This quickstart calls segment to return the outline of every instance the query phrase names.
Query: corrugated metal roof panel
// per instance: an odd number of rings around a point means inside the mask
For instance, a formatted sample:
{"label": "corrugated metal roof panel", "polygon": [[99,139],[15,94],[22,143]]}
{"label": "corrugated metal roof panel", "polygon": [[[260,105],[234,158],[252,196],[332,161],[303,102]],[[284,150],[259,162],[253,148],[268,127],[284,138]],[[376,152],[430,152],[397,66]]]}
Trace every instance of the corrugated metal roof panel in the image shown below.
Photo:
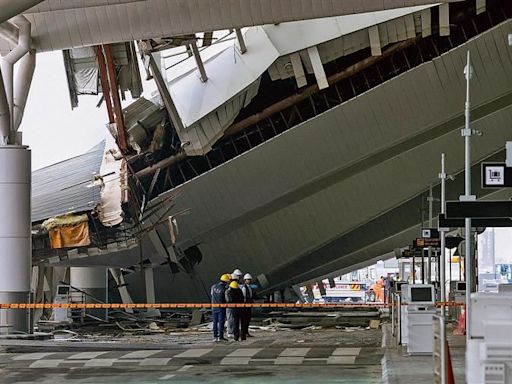
{"label": "corrugated metal roof panel", "polygon": [[100,174],[100,169],[105,149],[105,141],[103,141],[88,152],[84,154],[49,166],[32,172],[32,222],[37,222],[52,217],[72,212],[80,212],[93,210],[100,202],[100,187],[96,185],[92,186],[93,177]]}

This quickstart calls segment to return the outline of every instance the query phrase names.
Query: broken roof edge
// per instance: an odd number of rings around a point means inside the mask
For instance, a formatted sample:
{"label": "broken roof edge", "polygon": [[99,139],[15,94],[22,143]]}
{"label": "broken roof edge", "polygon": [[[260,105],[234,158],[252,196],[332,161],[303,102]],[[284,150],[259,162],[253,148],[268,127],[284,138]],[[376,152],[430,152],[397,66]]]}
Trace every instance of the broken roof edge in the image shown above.
{"label": "broken roof edge", "polygon": [[[245,89],[266,71],[279,57],[339,38],[382,23],[435,7],[441,3],[360,14],[308,20],[247,28],[243,33],[248,51],[243,54],[238,49],[235,41],[228,40],[217,47],[211,46],[199,52],[209,79],[201,83],[194,57],[190,57],[175,65],[164,70],[167,79],[169,91],[177,108],[178,114],[185,127],[190,127],[234,97]],[[192,106],[190,100],[198,100]]]}

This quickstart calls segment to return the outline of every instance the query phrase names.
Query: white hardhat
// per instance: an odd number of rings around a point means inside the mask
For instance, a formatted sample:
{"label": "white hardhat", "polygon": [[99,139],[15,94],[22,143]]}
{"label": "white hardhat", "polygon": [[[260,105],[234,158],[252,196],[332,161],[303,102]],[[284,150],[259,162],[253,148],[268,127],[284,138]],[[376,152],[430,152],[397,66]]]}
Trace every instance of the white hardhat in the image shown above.
{"label": "white hardhat", "polygon": [[231,275],[234,276],[234,275],[238,276],[242,276],[242,272],[238,269],[235,269]]}
{"label": "white hardhat", "polygon": [[251,280],[253,279],[251,275],[248,273],[246,275],[245,273],[244,280]]}

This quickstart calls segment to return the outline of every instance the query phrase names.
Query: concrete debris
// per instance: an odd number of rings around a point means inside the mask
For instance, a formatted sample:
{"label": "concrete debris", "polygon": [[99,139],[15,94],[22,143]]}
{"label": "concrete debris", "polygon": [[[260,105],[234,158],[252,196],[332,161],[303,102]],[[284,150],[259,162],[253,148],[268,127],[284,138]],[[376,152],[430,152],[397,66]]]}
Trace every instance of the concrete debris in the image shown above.
{"label": "concrete debris", "polygon": [[[210,337],[213,325],[211,319],[211,314],[207,311],[198,310],[193,312],[162,312],[161,317],[147,317],[146,311],[130,314],[120,311],[111,311],[108,315],[108,322],[102,321],[90,321],[78,324],[57,325],[39,322],[40,329],[46,327],[57,341],[81,342],[97,342],[118,343],[122,340],[160,338],[164,340],[175,340],[172,342],[189,344],[191,340],[202,340],[206,337]],[[291,334],[298,338],[297,342],[307,343],[309,339],[321,331],[329,329],[345,334],[361,332],[368,333],[379,329],[382,320],[379,316],[379,312],[361,311],[314,311],[262,311],[254,310],[250,331],[256,333],[278,333]]]}
{"label": "concrete debris", "polygon": [[[352,332],[359,331],[363,329],[362,327],[349,327],[341,326],[337,326],[334,328],[341,330],[345,332]],[[368,327],[364,329],[369,329],[369,327]]]}
{"label": "concrete debris", "polygon": [[313,325],[303,328],[305,330],[320,330],[324,328],[322,326],[318,326]]}
{"label": "concrete debris", "polygon": [[165,331],[160,328],[156,322],[152,322],[149,324],[149,328],[150,332],[155,333],[164,333]]}
{"label": "concrete debris", "polygon": [[60,341],[65,341],[76,340],[79,338],[79,334],[70,330],[63,329],[59,329],[52,332],[50,333],[52,334],[54,339]]}
{"label": "concrete debris", "polygon": [[203,313],[199,310],[194,310],[192,313],[192,318],[190,322],[189,326],[196,326],[203,322]]}

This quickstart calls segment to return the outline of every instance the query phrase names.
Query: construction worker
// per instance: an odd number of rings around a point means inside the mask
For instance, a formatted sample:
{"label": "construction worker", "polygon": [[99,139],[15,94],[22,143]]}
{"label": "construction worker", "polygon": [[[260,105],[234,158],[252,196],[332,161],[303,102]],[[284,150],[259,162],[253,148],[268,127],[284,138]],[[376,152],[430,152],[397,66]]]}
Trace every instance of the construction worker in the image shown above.
{"label": "construction worker", "polygon": [[[252,313],[252,308],[248,307],[249,308],[241,308],[241,339],[244,340],[248,337],[253,337],[249,333],[249,327],[251,319]],[[244,275],[244,283],[241,287],[242,292],[244,296],[244,303],[254,303],[254,295],[252,287],[251,288],[252,282],[252,276],[248,273]]]}
{"label": "construction worker", "polygon": [[235,269],[231,275],[232,276],[232,280],[234,280],[236,276],[238,279],[239,280],[235,280],[239,283],[239,285],[243,284],[243,282],[242,278],[243,274],[241,270],[239,269]]}
{"label": "construction worker", "polygon": [[[225,293],[225,298],[227,303],[244,303],[244,297],[242,291],[239,287],[239,283],[235,281],[231,281],[228,288]],[[241,312],[242,308],[232,308],[232,316],[233,320],[232,325],[233,336],[235,341],[238,341],[240,337],[240,326]]]}
{"label": "construction worker", "polygon": [[[234,334],[233,329],[233,308],[227,308],[227,313],[226,311],[227,319],[227,331],[228,337],[233,337]],[[231,275],[230,281],[234,281],[240,284],[242,273],[239,269],[235,269]]]}
{"label": "construction worker", "polygon": [[376,297],[376,301],[380,302],[384,302],[384,278],[382,275],[377,281],[376,281],[374,289]]}
{"label": "construction worker", "polygon": [[[219,341],[227,341],[227,339],[223,337],[225,318],[226,320],[226,308],[212,307],[213,321],[213,332],[214,342]],[[226,303],[226,299],[225,292],[226,294],[227,285],[230,281],[230,274],[223,274],[220,278],[220,283],[214,284],[211,288],[211,304],[222,304]]]}

